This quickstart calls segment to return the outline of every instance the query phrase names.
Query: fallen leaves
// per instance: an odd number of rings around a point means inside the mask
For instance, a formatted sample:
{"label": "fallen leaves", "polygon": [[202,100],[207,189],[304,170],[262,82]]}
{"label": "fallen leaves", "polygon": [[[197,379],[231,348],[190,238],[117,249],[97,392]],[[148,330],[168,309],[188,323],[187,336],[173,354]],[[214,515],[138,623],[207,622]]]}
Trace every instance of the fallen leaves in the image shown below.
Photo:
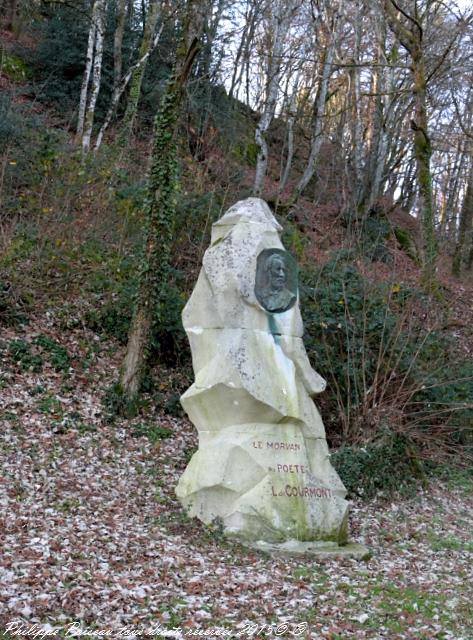
{"label": "fallen leaves", "polygon": [[[196,433],[187,420],[152,414],[147,418],[172,431],[172,437],[153,443],[145,437],[133,437],[129,422],[108,425],[102,421],[101,399],[121,361],[114,345],[102,344],[100,354],[84,374],[85,347],[94,337],[59,333],[50,318],[38,318],[33,334],[51,335],[71,356],[71,370],[62,376],[49,367],[40,374],[15,368],[4,349],[1,406],[3,413],[0,440],[0,606],[5,622],[16,619],[57,628],[79,620],[96,628],[119,629],[126,625],[161,624],[186,629],[223,628],[242,631],[249,622],[269,628],[261,637],[275,637],[276,624],[307,624],[307,638],[405,639],[420,638],[467,639],[473,635],[471,623],[473,496],[438,485],[406,502],[354,504],[352,508],[352,537],[371,548],[374,556],[367,564],[349,560],[317,561],[313,559],[270,558],[225,541],[196,521],[188,520],[173,495],[189,451],[196,446]],[[2,337],[4,343],[16,338],[30,340],[26,328],[19,337],[9,328]],[[38,412],[39,401],[46,399],[55,412]]]}

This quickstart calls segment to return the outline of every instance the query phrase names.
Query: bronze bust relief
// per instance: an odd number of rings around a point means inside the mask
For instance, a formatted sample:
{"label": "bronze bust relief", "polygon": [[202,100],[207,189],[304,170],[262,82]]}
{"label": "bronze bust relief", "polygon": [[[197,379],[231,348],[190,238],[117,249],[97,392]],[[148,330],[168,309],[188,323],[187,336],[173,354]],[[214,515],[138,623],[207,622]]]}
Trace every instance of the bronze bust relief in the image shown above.
{"label": "bronze bust relief", "polygon": [[257,264],[255,286],[255,294],[258,301],[266,311],[273,313],[281,313],[286,311],[294,305],[297,299],[297,265],[293,257],[287,252],[281,249],[265,249],[257,256]]}

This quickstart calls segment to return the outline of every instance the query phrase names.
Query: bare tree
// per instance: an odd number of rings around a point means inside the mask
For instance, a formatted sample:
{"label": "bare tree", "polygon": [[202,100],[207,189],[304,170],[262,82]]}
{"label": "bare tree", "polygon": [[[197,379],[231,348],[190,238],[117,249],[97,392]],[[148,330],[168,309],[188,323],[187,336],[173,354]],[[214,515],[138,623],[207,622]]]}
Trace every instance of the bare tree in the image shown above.
{"label": "bare tree", "polygon": [[268,147],[266,139],[266,133],[274,117],[280,89],[280,85],[283,68],[283,53],[285,43],[293,17],[300,5],[300,0],[291,0],[287,2],[283,0],[278,0],[268,6],[271,44],[268,56],[265,97],[263,110],[255,131],[255,140],[258,151],[253,193],[258,196],[262,193],[268,162]]}
{"label": "bare tree", "polygon": [[[417,1],[413,1],[413,11],[409,13],[399,7],[395,0],[383,0],[389,26],[401,44],[409,54],[411,62],[414,102],[414,117],[411,121],[411,128],[414,132],[414,150],[417,167],[417,180],[420,198],[420,206],[423,234],[423,280],[427,289],[431,290],[434,281],[436,268],[437,246],[434,227],[435,218],[430,161],[432,153],[432,146],[429,134],[429,124],[427,110],[427,77],[425,64],[424,37],[424,29],[422,25],[422,19],[426,17],[420,13]],[[428,2],[428,8],[435,4],[434,0]]]}
{"label": "bare tree", "polygon": [[320,57],[320,66],[316,70],[319,80],[313,107],[311,142],[309,157],[304,171],[296,187],[293,200],[297,200],[309,183],[315,172],[316,166],[323,140],[324,119],[330,78],[333,72],[333,64],[337,43],[340,21],[339,7],[338,3],[332,3],[327,0],[324,3],[324,15],[320,14],[321,18],[318,21],[313,11],[312,16],[314,23],[319,25],[320,31],[319,37]]}
{"label": "bare tree", "polygon": [[87,100],[94,56],[94,49],[96,37],[97,25],[99,14],[100,0],[93,0],[91,18],[89,30],[85,64],[81,89],[80,96],[76,131],[79,141],[82,137],[84,128],[84,123],[87,104]]}
{"label": "bare tree", "polygon": [[[81,134],[81,143],[84,154],[88,152],[90,147],[96,104],[101,84],[102,62],[103,56],[105,24],[107,4],[107,0],[96,0],[93,11],[92,22],[89,33],[89,39],[87,51],[87,58],[81,94],[78,124],[78,134]],[[91,75],[90,92],[88,88],[88,82]],[[94,53],[91,56],[91,42],[93,42],[92,48]]]}

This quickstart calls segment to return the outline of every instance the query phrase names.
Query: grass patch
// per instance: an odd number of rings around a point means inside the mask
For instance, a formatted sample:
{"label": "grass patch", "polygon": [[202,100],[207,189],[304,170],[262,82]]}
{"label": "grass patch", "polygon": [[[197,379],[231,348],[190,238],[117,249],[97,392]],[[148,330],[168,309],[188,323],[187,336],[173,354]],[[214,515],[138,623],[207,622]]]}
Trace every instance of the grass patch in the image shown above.
{"label": "grass patch", "polygon": [[8,351],[11,358],[20,368],[21,370],[25,371],[29,370],[34,372],[38,372],[42,370],[43,362],[41,356],[32,352],[31,345],[23,339],[15,339],[10,342]]}
{"label": "grass patch", "polygon": [[61,371],[65,372],[69,370],[70,364],[70,359],[67,350],[58,343],[44,335],[39,335],[36,340],[36,344],[45,350],[48,355],[52,366],[53,366],[56,371]]}
{"label": "grass patch", "polygon": [[61,402],[53,396],[48,394],[41,398],[37,405],[38,411],[44,414],[51,415],[57,417],[62,417],[63,411]]}
{"label": "grass patch", "polygon": [[433,535],[430,535],[428,539],[432,550],[437,552],[446,550],[457,551],[465,551],[473,554],[473,541],[463,541],[457,538],[450,536],[445,537]]}
{"label": "grass patch", "polygon": [[[375,609],[363,626],[378,630],[385,629],[390,633],[407,633],[412,637],[413,626],[423,626],[434,623],[441,626],[446,630],[452,631],[456,626],[456,622],[447,601],[447,597],[441,594],[436,594],[409,587],[399,587],[388,584],[378,584],[369,586],[369,598],[366,602],[368,610]],[[432,638],[426,630],[426,636],[416,635],[415,638]],[[459,613],[456,607],[454,612]]]}
{"label": "grass patch", "polygon": [[141,423],[134,426],[132,433],[133,437],[147,437],[153,445],[157,442],[170,437],[173,435],[173,431],[160,426],[161,425],[153,424]]}

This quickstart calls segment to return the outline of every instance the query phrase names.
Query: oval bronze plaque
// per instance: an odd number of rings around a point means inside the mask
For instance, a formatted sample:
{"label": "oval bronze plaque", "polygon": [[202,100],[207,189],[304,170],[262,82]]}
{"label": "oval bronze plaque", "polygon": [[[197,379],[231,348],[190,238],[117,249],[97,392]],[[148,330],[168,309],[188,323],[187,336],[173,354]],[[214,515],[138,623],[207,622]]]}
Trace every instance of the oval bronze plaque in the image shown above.
{"label": "oval bronze plaque", "polygon": [[281,313],[291,308],[295,303],[297,299],[297,264],[293,257],[286,251],[274,248],[276,249],[265,249],[257,256],[257,262],[255,284],[255,294],[258,301],[264,309],[272,313]]}

